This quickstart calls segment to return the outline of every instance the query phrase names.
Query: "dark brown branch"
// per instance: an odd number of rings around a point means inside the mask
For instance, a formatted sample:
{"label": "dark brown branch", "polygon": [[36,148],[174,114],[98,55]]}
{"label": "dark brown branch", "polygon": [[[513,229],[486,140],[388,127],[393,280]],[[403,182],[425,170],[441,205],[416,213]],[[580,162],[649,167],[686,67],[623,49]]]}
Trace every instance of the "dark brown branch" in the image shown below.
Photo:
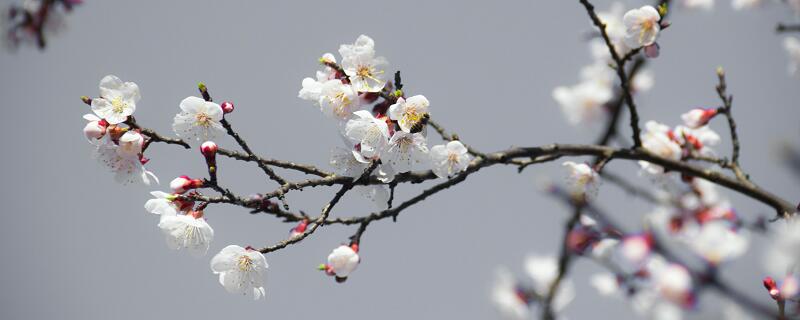
{"label": "dark brown branch", "polygon": [[265,165],[269,165],[286,169],[295,170],[307,174],[323,177],[332,176],[333,174],[320,169],[312,165],[299,164],[294,162],[263,158],[256,156],[251,156],[240,152],[219,148],[218,154],[223,155],[238,160],[250,162],[257,162]]}
{"label": "dark brown branch", "polygon": [[[328,224],[353,224],[360,223],[367,219],[372,220],[394,217],[406,208],[439,191],[443,190],[464,180],[468,175],[486,167],[497,164],[516,165],[516,159],[523,159],[553,156],[584,156],[607,157],[611,160],[620,159],[639,161],[646,161],[663,167],[668,171],[678,172],[689,176],[701,178],[738,192],[775,209],[779,217],[787,217],[795,213],[795,206],[779,197],[754,185],[742,182],[718,172],[677,160],[661,157],[642,149],[624,149],[593,145],[552,144],[546,146],[523,148],[514,148],[485,155],[485,158],[478,157],[467,167],[466,171],[451,179],[425,191],[417,197],[391,209],[373,213],[367,216],[328,220]],[[352,178],[335,176],[306,182],[300,184],[296,189],[307,186],[342,184],[352,183]],[[417,182],[434,179],[433,173],[429,171],[398,175],[398,182]],[[198,198],[195,200],[213,202],[228,202],[224,199],[214,198]],[[379,184],[379,181],[370,179],[358,183],[371,184]],[[297,215],[295,220],[289,221],[298,221],[303,218]],[[274,192],[266,196],[274,196]]]}
{"label": "dark brown branch", "polygon": [[726,93],[727,87],[724,70],[720,67],[717,71],[719,82],[716,88],[718,95],[723,102],[723,106],[717,109],[718,113],[723,114],[727,119],[730,132],[732,147],[731,161],[719,160],[719,163],[722,167],[730,169],[735,174],[737,178],[744,183],[751,184],[749,177],[741,168],[739,163],[740,143],[738,136],[736,123],[732,114],[732,106],[733,96]]}
{"label": "dark brown branch", "polygon": [[332,200],[329,201],[322,210],[322,212],[319,217],[314,220],[314,224],[301,234],[282,241],[275,245],[263,248],[258,251],[265,254],[271,252],[284,248],[287,246],[301,241],[316,231],[315,230],[325,223],[332,209],[346,193],[354,187],[358,181],[369,176],[378,165],[380,161],[374,161],[362,174],[358,179],[344,185],[340,189],[335,195]]}
{"label": "dark brown branch", "polygon": [[629,78],[625,71],[625,61],[617,52],[614,45],[607,33],[605,24],[597,15],[593,5],[586,0],[578,0],[584,6],[594,25],[599,29],[602,36],[614,62],[617,75],[620,81],[620,86],[630,113],[630,123],[633,133],[634,148],[640,148],[642,144],[641,141],[641,130],[638,124],[639,118],[636,106],[631,92]]}
{"label": "dark brown branch", "polygon": [[[460,140],[457,134],[447,134],[446,130],[439,124],[433,120],[429,119],[427,123],[433,129],[441,136],[443,140],[449,141]],[[480,152],[465,144],[464,145],[467,149],[469,154],[477,157],[485,155]]]}
{"label": "dark brown branch", "polygon": [[800,24],[789,24],[779,23],[776,27],[776,31],[777,33],[788,32],[800,32]]}
{"label": "dark brown branch", "polygon": [[572,215],[565,225],[563,237],[561,243],[561,251],[558,263],[558,272],[556,277],[551,284],[545,297],[544,298],[542,310],[542,319],[550,320],[555,319],[555,314],[552,307],[552,303],[559,289],[561,283],[566,276],[572,263],[573,253],[569,246],[569,235],[571,231],[579,221],[583,207],[580,201],[575,201],[574,210]]}
{"label": "dark brown branch", "polygon": [[[249,147],[245,141],[241,137],[238,133],[234,131],[231,125],[227,120],[228,119],[223,118],[220,122],[225,129],[228,135],[232,137],[247,154],[249,159],[258,159],[258,158]],[[261,161],[256,161],[258,165],[271,180],[275,181],[281,185],[283,185],[288,182],[276,174],[266,163]]]}
{"label": "dark brown branch", "polygon": [[134,117],[131,115],[124,123],[133,129],[139,130],[141,133],[149,138],[149,142],[162,142],[162,143],[178,145],[182,146],[186,149],[190,149],[192,147],[182,139],[174,138],[170,138],[162,136],[153,130],[141,127],[137,123]]}

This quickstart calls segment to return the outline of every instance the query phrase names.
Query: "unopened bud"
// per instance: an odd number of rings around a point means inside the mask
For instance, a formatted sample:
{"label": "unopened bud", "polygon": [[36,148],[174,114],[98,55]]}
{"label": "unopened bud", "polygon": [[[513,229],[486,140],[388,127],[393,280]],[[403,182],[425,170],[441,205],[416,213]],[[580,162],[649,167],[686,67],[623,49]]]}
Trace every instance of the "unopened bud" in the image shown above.
{"label": "unopened bud", "polygon": [[170,187],[174,193],[178,194],[182,194],[189,190],[199,188],[203,186],[203,181],[199,179],[192,179],[185,175],[174,179],[170,183]]}
{"label": "unopened bud", "polygon": [[681,115],[681,117],[687,127],[694,129],[707,125],[710,120],[718,114],[718,110],[715,108],[710,108],[706,109],[700,108],[695,108]]}
{"label": "unopened bud", "polygon": [[768,276],[763,279],[763,284],[766,289],[771,297],[776,300],[780,299],[780,291],[777,287],[777,285],[774,279]]}
{"label": "unopened bud", "polygon": [[644,47],[644,51],[645,55],[649,58],[657,58],[660,54],[660,47],[657,42],[652,44]]}
{"label": "unopened bud", "polygon": [[207,165],[211,168],[216,168],[216,155],[218,148],[217,144],[212,141],[206,141],[201,145],[200,150],[206,160]]}
{"label": "unopened bud", "polygon": [[[102,138],[106,133],[107,122],[102,120],[98,121],[92,121],[87,123],[83,130],[85,137],[90,140]],[[104,122],[106,125],[102,125]]]}
{"label": "unopened bud", "polygon": [[198,89],[200,92],[202,96],[205,101],[212,101],[212,100],[209,93],[208,92],[207,86],[202,82],[199,82],[198,85]]}
{"label": "unopened bud", "polygon": [[224,114],[226,114],[230,113],[234,111],[234,105],[232,102],[226,101],[221,104],[221,107]]}
{"label": "unopened bud", "polygon": [[81,96],[80,98],[82,101],[83,102],[88,105],[91,105],[92,99],[87,96]]}

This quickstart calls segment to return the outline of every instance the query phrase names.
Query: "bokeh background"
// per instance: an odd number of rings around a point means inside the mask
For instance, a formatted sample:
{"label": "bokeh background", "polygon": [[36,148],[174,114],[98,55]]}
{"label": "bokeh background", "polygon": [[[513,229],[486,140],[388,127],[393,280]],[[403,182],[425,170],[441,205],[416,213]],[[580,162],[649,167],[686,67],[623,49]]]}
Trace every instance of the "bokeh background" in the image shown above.
{"label": "bokeh background", "polygon": [[[279,1],[88,1],[67,17],[68,29],[50,40],[45,52],[26,47],[16,53],[0,52],[1,142],[0,318],[6,319],[281,318],[316,319],[489,319],[498,317],[488,297],[495,268],[504,264],[522,276],[522,262],[527,254],[557,254],[568,209],[537,189],[537,181],[563,177],[559,163],[531,167],[521,174],[509,166],[484,169],[463,183],[405,211],[396,222],[372,223],[362,240],[362,265],[346,283],[338,284],[315,269],[335,247],[355,231],[354,227],[325,227],[300,244],[266,256],[270,265],[266,302],[225,293],[209,269],[209,257],[227,244],[262,246],[284,239],[291,226],[267,215],[252,216],[239,207],[213,206],[206,213],[217,234],[207,257],[198,259],[167,249],[156,218],[142,209],[151,189],[166,190],[168,181],[179,175],[204,176],[204,163],[198,151],[160,144],[148,149],[149,168],[161,178],[162,186],[120,185],[90,157],[91,149],[82,136],[83,114],[91,111],[78,100],[81,95],[97,96],[97,82],[108,73],[139,84],[143,97],[135,114],[141,124],[168,135],[180,100],[196,93],[196,82],[205,81],[216,100],[232,100],[237,108],[228,118],[259,155],[326,166],[331,148],[340,144],[334,125],[310,104],[296,97],[302,79],[317,70],[317,58],[364,33],[375,39],[378,52],[390,60],[390,70],[402,70],[407,93],[427,95],[434,119],[483,152],[558,142],[593,142],[601,127],[570,128],[550,94],[554,86],[576,84],[580,67],[591,62],[585,35],[591,28],[586,12],[576,1],[369,1],[323,2]],[[798,145],[799,80],[787,76],[783,37],[772,32],[776,23],[793,19],[785,7],[776,4],[757,10],[733,12],[728,1],[719,1],[711,13],[674,9],[671,27],[661,36],[662,56],[650,64],[656,79],[655,89],[637,97],[642,118],[676,125],[680,114],[692,107],[717,105],[715,68],[723,65],[727,71],[742,143],[742,164],[758,184],[790,200],[797,198],[800,182],[775,154],[780,144]],[[563,313],[570,319],[630,318],[634,315],[624,301],[600,297],[588,283],[588,276],[602,269],[582,258],[570,274],[578,289],[577,299]],[[772,303],[761,287],[763,237],[755,234],[749,254],[724,269],[723,277],[764,304]],[[220,159],[221,182],[241,194],[270,191],[275,187],[256,166]],[[600,205],[633,230],[652,208],[607,183],[600,192]],[[317,188],[288,196],[293,207],[316,213],[336,190]],[[374,205],[352,194],[331,213],[337,217],[373,212]],[[725,305],[712,291],[701,294],[699,318],[722,318]],[[765,206],[725,191],[744,218],[773,215]],[[638,177],[636,164],[615,160],[608,168],[647,188],[649,180]],[[397,190],[400,201],[422,190],[423,185],[401,185]],[[727,129],[721,121],[712,125],[725,139],[718,152],[729,153]],[[236,148],[228,137],[217,141],[223,147]],[[650,2],[626,1],[629,8]],[[600,10],[612,2],[596,0]]]}

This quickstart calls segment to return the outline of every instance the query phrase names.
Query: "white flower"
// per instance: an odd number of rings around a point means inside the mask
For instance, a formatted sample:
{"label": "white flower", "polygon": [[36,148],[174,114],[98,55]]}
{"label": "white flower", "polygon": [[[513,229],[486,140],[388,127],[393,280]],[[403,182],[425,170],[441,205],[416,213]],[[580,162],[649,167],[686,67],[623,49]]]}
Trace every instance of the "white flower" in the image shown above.
{"label": "white flower", "polygon": [[580,195],[595,196],[599,189],[600,178],[597,172],[587,164],[583,163],[579,164],[571,161],[566,161],[561,165],[568,168],[569,170],[568,180],[573,192]]}
{"label": "white flower", "polygon": [[800,39],[793,37],[788,37],[784,39],[784,46],[789,56],[789,60],[790,60],[788,68],[790,75],[800,75]]}
{"label": "white flower", "polygon": [[349,150],[340,147],[336,147],[331,151],[330,165],[334,168],[334,172],[338,175],[349,177],[358,177],[369,167],[368,162],[363,162],[359,161],[355,158],[354,153]]}
{"label": "white flower", "polygon": [[360,258],[358,254],[351,246],[341,245],[332,251],[327,258],[327,265],[332,273],[338,278],[347,278],[357,267],[360,261]]}
{"label": "white flower", "polygon": [[120,152],[119,147],[110,141],[106,141],[105,143],[98,145],[93,156],[102,164],[109,168],[115,175],[115,180],[120,183],[127,184],[132,183],[136,181],[140,181],[149,186],[151,177],[158,184],[158,178],[151,172],[146,170],[138,155],[132,155]]}
{"label": "white flower", "polygon": [[388,208],[388,202],[390,195],[390,191],[387,185],[379,184],[381,185],[354,186],[354,190],[363,197],[371,201],[375,205],[376,209],[380,210],[384,210]]}
{"label": "white flower", "polygon": [[133,131],[128,131],[119,138],[118,151],[124,155],[137,156],[142,152],[144,141],[144,137],[140,133]]}
{"label": "white flower", "polygon": [[[558,262],[555,256],[537,256],[533,255],[527,257],[524,262],[525,269],[533,281],[533,290],[540,296],[548,296],[551,287],[558,275]],[[558,311],[562,310],[575,298],[574,285],[569,280],[562,280],[558,289],[553,298],[552,304],[553,310]]]}
{"label": "white flower", "polygon": [[213,257],[211,261],[211,268],[214,273],[219,275],[219,282],[228,292],[238,294],[249,295],[253,295],[254,300],[265,297],[264,280],[268,266],[266,259],[260,252],[250,249],[246,249],[236,245],[229,245],[221,250],[218,254]]}
{"label": "white flower", "polygon": [[615,253],[617,256],[615,260],[619,263],[620,267],[628,271],[635,271],[648,261],[651,256],[652,248],[652,243],[647,235],[634,235],[625,237],[615,248],[617,249]]}
{"label": "white flower", "polygon": [[624,15],[623,20],[626,30],[624,42],[631,48],[638,48],[654,44],[660,30],[660,26],[659,21],[661,18],[657,10],[651,6],[647,5],[637,9],[633,9],[629,11]]}
{"label": "white flower", "polygon": [[648,269],[654,282],[654,288],[663,297],[678,305],[684,306],[691,303],[692,289],[692,279],[687,268],[679,264],[665,262],[660,257],[656,259],[651,259]]}
{"label": "white flower", "polygon": [[339,51],[342,58],[342,62],[341,66],[350,80],[354,88],[360,92],[378,92],[382,90],[385,85],[385,81],[380,78],[384,72],[380,67],[388,62],[382,57],[375,57],[374,42],[371,38],[365,35],[360,35],[353,45],[341,45]]}
{"label": "white flower", "polygon": [[723,220],[716,220],[702,224],[695,235],[684,240],[692,250],[713,265],[717,265],[723,262],[738,258],[746,252],[748,245],[748,239],[744,231],[738,231],[732,230],[730,224]]}
{"label": "white flower", "polygon": [[108,123],[100,118],[93,114],[87,114],[82,117],[86,120],[89,121],[86,125],[83,130],[84,135],[90,143],[95,144],[99,143],[101,138],[105,136],[107,129]]}
{"label": "white flower", "polygon": [[553,97],[560,106],[569,123],[575,125],[590,123],[601,118],[605,113],[604,105],[613,97],[613,93],[610,87],[594,81],[592,82],[584,82],[572,87],[558,87],[552,92]]}
{"label": "white flower", "polygon": [[775,275],[781,275],[796,272],[800,261],[800,223],[795,219],[775,222],[777,228],[772,234],[772,238],[764,256],[765,266],[768,273]]}
{"label": "white flower", "polygon": [[516,281],[508,270],[504,269],[497,269],[493,286],[491,292],[491,299],[498,311],[507,319],[522,320],[530,318],[530,309],[526,301],[519,295]]}
{"label": "white flower", "polygon": [[754,8],[761,5],[763,1],[764,0],[733,0],[732,3],[732,7],[736,10],[738,10]]}
{"label": "white flower", "polygon": [[[671,138],[673,136],[669,127],[654,121],[648,121],[645,125],[645,130],[641,137],[642,141],[642,146],[648,151],[665,158],[676,160],[681,159],[682,151],[681,146]],[[653,174],[660,174],[664,172],[663,168],[645,161],[638,162],[646,172]]]}
{"label": "white flower", "polygon": [[590,284],[603,296],[609,296],[615,294],[619,292],[620,286],[617,277],[612,274],[608,273],[599,273],[591,276],[590,280]]}
{"label": "white flower", "polygon": [[388,147],[383,158],[393,167],[396,172],[401,173],[411,171],[414,166],[428,160],[428,148],[426,144],[426,138],[420,133],[408,133],[404,131],[396,131],[390,140]]}
{"label": "white flower", "polygon": [[411,132],[411,128],[415,125],[419,123],[428,112],[429,102],[423,95],[417,95],[406,99],[402,98],[398,98],[397,102],[389,107],[388,112],[391,119],[397,121],[401,129],[405,132]]}
{"label": "white flower", "polygon": [[219,134],[224,133],[224,129],[220,122],[223,118],[223,112],[221,107],[215,103],[206,101],[198,97],[190,96],[181,101],[180,106],[182,111],[174,116],[173,130],[179,137],[191,140],[202,141],[213,140]]}
{"label": "white flower", "polygon": [[546,295],[549,291],[550,286],[556,278],[558,274],[558,260],[553,256],[540,256],[533,255],[526,257],[524,263],[525,270],[533,281],[533,287],[536,292],[541,295]]}
{"label": "white flower", "polygon": [[711,10],[714,6],[714,0],[683,0],[683,5],[687,8],[692,9],[696,9]]}
{"label": "white flower", "polygon": [[[317,103],[319,100],[322,89],[322,85],[329,80],[335,79],[335,75],[336,71],[332,67],[325,66],[323,70],[318,70],[316,73],[316,79],[308,77],[302,80],[302,88],[298,94],[299,98]],[[330,53],[325,53],[322,58],[322,61],[326,61],[336,63],[335,57]]]}
{"label": "white flower", "polygon": [[194,256],[201,256],[206,254],[214,235],[214,231],[202,216],[202,211],[194,211],[184,215],[172,215],[162,216],[158,226],[166,236],[166,240],[168,247],[174,250],[185,248]]}
{"label": "white flower", "polygon": [[388,144],[389,136],[388,126],[385,121],[375,118],[369,111],[361,110],[353,113],[358,117],[347,121],[345,128],[345,135],[353,142],[359,144],[359,152],[364,158],[371,159],[379,158],[381,153],[385,150]]}
{"label": "white flower", "polygon": [[446,145],[437,145],[431,148],[429,153],[431,158],[434,173],[441,178],[448,178],[466,170],[471,160],[466,147],[458,140],[448,142]]}
{"label": "white flower", "polygon": [[161,219],[168,216],[177,216],[178,208],[173,201],[176,197],[174,195],[159,191],[152,191],[151,195],[156,197],[148,200],[143,207],[149,212],[153,214],[160,215]]}
{"label": "white flower", "polygon": [[644,92],[648,91],[654,87],[655,83],[655,78],[652,71],[649,69],[645,69],[640,71],[635,75],[631,81],[631,85],[633,90],[637,92]]}
{"label": "white flower", "polygon": [[113,75],[108,75],[101,80],[99,86],[100,94],[99,98],[92,99],[91,106],[94,113],[101,118],[105,119],[109,124],[117,124],[126,121],[128,116],[134,113],[136,108],[136,104],[141,98],[138,86],[132,82],[123,82],[117,77]]}
{"label": "white flower", "polygon": [[359,105],[358,95],[349,84],[344,84],[339,80],[335,79],[327,81],[322,84],[319,99],[319,103],[321,111],[328,116],[342,120],[347,120],[354,111],[358,109]]}

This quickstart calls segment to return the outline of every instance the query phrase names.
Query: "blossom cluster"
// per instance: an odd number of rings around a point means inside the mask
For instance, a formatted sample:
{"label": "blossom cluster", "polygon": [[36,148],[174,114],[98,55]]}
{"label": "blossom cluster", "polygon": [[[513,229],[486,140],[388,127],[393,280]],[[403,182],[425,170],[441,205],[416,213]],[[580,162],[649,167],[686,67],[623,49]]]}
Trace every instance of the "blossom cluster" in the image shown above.
{"label": "blossom cluster", "polygon": [[[603,39],[598,38],[590,41],[589,46],[592,58],[592,62],[580,70],[580,83],[570,86],[559,86],[553,90],[552,96],[561,108],[568,122],[575,126],[602,123],[608,116],[610,104],[615,95],[615,91],[617,75],[615,69],[609,66],[615,64],[610,53]],[[623,3],[615,2],[608,11],[598,12],[598,17],[606,25],[605,30],[617,54],[622,57],[635,49],[658,46],[655,42],[660,30],[660,16],[657,10],[650,6],[630,10],[626,12]],[[649,90],[654,84],[652,73],[647,70],[643,70],[633,77],[631,85],[634,92],[643,92]]]}
{"label": "blossom cluster", "polygon": [[[330,162],[339,175],[357,177],[374,161],[381,160],[374,176],[386,183],[391,182],[397,174],[419,169],[432,169],[437,176],[443,178],[452,177],[465,170],[471,161],[467,148],[459,141],[451,141],[446,144],[428,147],[425,126],[429,118],[430,101],[423,94],[407,97],[399,87],[393,91],[393,84],[384,79],[386,59],[376,55],[374,39],[362,34],[353,44],[342,44],[338,50],[341,57],[340,66],[332,53],[325,53],[320,60],[323,67],[317,71],[314,78],[309,77],[302,80],[302,87],[298,94],[299,98],[310,101],[335,122],[345,146],[334,148]],[[389,194],[387,185],[359,187],[364,195],[371,199],[381,208],[386,205]]]}

